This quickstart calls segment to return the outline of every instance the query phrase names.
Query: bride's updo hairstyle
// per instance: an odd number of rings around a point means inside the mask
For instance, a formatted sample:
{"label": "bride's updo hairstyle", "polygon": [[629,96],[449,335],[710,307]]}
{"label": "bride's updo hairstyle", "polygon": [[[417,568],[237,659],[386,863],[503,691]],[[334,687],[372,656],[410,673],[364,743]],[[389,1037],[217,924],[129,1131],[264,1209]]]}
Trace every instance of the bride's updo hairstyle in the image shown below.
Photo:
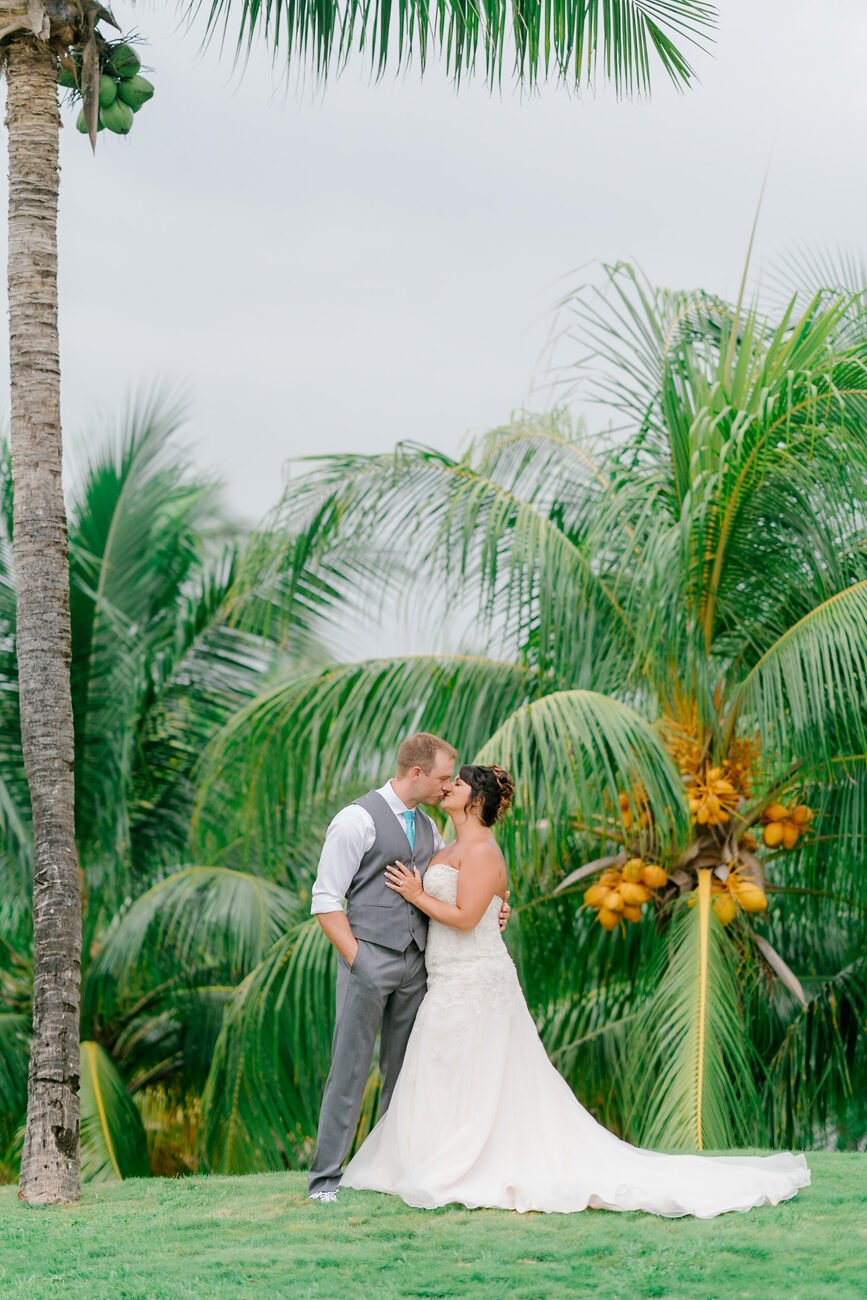
{"label": "bride's updo hairstyle", "polygon": [[478,808],[480,817],[484,825],[490,827],[503,816],[511,804],[514,793],[514,781],[506,770],[498,766],[472,765],[463,765],[459,771],[460,778],[471,788],[472,794],[468,807]]}

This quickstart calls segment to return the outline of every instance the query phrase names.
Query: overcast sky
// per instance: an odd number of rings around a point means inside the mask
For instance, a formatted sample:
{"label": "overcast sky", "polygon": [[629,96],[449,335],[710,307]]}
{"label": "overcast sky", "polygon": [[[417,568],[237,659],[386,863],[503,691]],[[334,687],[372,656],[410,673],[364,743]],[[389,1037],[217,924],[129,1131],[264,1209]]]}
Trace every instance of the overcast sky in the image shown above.
{"label": "overcast sky", "polygon": [[701,83],[680,95],[659,82],[651,103],[618,103],[611,94],[577,98],[552,85],[530,99],[511,87],[492,97],[479,83],[454,91],[438,69],[373,86],[361,64],[319,93],[288,94],[263,53],[240,79],[216,47],[200,53],[199,34],[179,30],[170,8],[120,2],[114,11],[147,36],[156,94],[126,140],[101,133],[95,160],[67,110],[62,143],[61,232],[61,336],[65,429],[71,444],[94,410],[119,406],[131,389],[154,382],[187,385],[192,404],[190,431],[199,461],[224,475],[235,511],[251,522],[276,501],[288,458],[315,452],[386,449],[406,437],[455,451],[467,433],[493,426],[527,401],[538,407],[547,399],[531,392],[554,303],[586,262],[632,257],[658,282],[734,293],[764,175],[769,174],[757,245],[760,261],[799,246],[864,248],[867,208],[867,77],[867,11],[862,0],[723,0],[718,42],[712,57],[697,55]]}

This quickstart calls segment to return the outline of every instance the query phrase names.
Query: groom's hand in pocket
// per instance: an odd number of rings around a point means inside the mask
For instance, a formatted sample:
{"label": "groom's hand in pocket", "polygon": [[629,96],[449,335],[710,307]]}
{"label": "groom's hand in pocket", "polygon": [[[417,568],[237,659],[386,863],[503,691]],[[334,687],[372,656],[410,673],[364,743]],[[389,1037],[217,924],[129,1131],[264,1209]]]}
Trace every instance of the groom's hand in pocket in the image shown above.
{"label": "groom's hand in pocket", "polygon": [[510,916],[511,910],[508,900],[511,892],[507,889],[506,894],[499,913],[499,920],[500,932],[504,931],[508,922]]}
{"label": "groom's hand in pocket", "polygon": [[317,919],[328,940],[344,959],[351,968],[358,950],[358,943],[350,927],[348,919],[344,910],[317,914]]}

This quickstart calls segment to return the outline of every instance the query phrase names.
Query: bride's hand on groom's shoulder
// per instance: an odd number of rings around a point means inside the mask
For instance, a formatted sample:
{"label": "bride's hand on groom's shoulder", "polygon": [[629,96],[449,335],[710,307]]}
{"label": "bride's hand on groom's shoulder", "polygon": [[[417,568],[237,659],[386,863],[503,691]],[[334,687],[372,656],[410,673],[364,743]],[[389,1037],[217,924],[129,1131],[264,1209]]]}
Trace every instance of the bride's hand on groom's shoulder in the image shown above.
{"label": "bride's hand on groom's shoulder", "polygon": [[500,932],[504,931],[508,922],[510,916],[511,910],[508,900],[511,892],[507,889],[499,914],[499,922]]}
{"label": "bride's hand on groom's shoulder", "polygon": [[387,866],[385,870],[386,883],[388,887],[398,893],[410,903],[415,903],[423,892],[423,882],[417,868],[413,867],[411,871],[403,862],[397,860],[394,864]]}

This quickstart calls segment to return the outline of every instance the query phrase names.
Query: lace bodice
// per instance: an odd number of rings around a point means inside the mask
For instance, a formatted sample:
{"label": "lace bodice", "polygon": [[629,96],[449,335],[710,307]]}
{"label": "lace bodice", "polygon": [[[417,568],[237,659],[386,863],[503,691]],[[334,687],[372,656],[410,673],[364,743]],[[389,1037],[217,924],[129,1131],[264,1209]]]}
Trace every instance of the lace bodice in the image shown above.
{"label": "lace bodice", "polygon": [[[466,963],[479,963],[499,965],[504,962],[512,965],[503,941],[498,922],[501,900],[496,894],[473,931],[461,931],[431,920],[427,939],[426,962],[429,974],[446,974],[457,966],[464,967]],[[435,863],[427,869],[424,879],[425,892],[436,899],[452,904],[456,901],[459,871],[445,863]],[[465,973],[459,977],[465,980]]]}

